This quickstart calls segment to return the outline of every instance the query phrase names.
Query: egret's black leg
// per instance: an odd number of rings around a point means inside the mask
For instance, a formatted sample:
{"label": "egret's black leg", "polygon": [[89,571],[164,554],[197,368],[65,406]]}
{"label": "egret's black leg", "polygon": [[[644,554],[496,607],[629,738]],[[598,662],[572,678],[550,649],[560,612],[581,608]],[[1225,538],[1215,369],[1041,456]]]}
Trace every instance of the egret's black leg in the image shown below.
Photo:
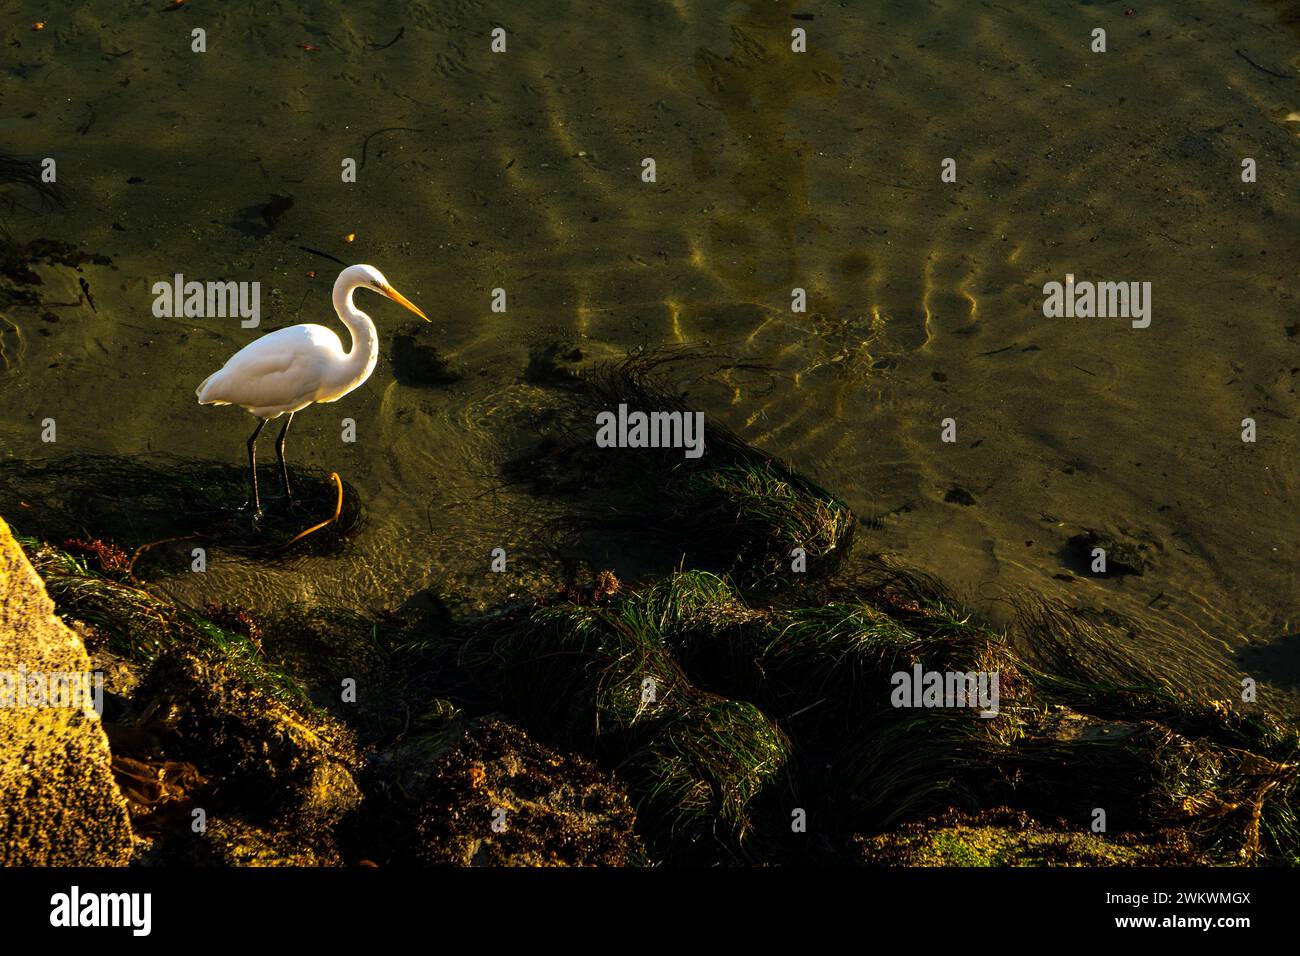
{"label": "egret's black leg", "polygon": [[292,505],[292,496],[284,454],[286,438],[294,413],[290,412],[285,422],[278,439],[277,450],[286,501]]}
{"label": "egret's black leg", "polygon": [[247,442],[250,472],[253,495],[254,514],[255,518],[261,517],[262,512],[258,490],[255,447],[258,436],[266,423],[266,419],[261,419],[255,430]]}

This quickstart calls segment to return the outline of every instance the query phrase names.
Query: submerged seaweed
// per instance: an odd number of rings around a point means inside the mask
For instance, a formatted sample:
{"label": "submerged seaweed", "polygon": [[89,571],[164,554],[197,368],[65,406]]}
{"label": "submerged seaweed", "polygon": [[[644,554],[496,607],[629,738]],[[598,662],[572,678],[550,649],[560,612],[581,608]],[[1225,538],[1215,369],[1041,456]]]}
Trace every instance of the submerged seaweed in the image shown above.
{"label": "submerged seaweed", "polygon": [[[54,459],[0,461],[0,512],[10,515],[16,528],[33,537],[60,542],[84,535],[84,529],[95,529],[95,536],[131,554],[131,571],[140,577],[189,566],[190,549],[202,543],[262,561],[276,561],[308,554],[339,553],[362,523],[365,514],[357,490],[344,482],[339,486],[328,473],[315,469],[290,468],[297,499],[292,511],[270,504],[263,520],[256,525],[242,506],[249,499],[248,469],[233,465],[156,456],[136,458],[78,453]],[[302,532],[324,522],[324,526],[305,536]],[[334,520],[340,492],[343,502]]]}
{"label": "submerged seaweed", "polygon": [[752,447],[720,425],[705,419],[702,456],[687,458],[679,448],[598,449],[593,442],[595,415],[623,404],[634,410],[689,414],[691,410],[685,396],[669,382],[666,365],[701,357],[689,350],[681,353],[636,353],[622,362],[598,365],[565,379],[558,388],[564,404],[539,415],[535,425],[541,435],[532,450],[504,464],[505,478],[540,498],[563,504],[535,530],[535,537],[551,540],[560,555],[608,553],[616,541],[626,555],[641,555],[659,567],[692,566],[726,573],[744,589],[774,592],[804,579],[831,573],[851,544],[857,520],[844,503],[780,461]]}

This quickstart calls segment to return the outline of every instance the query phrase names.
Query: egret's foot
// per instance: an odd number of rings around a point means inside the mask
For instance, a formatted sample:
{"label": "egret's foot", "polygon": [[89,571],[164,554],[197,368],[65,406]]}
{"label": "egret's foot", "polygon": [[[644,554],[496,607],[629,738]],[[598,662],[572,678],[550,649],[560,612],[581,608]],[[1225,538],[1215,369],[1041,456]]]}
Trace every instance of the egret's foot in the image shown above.
{"label": "egret's foot", "polygon": [[248,500],[240,507],[239,511],[250,514],[254,525],[258,525],[264,517],[264,513],[259,503],[253,500]]}

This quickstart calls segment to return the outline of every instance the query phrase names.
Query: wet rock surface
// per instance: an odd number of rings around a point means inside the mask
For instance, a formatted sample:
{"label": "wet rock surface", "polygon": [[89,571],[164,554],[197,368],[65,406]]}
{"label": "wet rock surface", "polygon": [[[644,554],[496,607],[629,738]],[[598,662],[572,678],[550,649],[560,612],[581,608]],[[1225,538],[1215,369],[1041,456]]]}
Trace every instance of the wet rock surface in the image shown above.
{"label": "wet rock surface", "polygon": [[437,729],[422,728],[377,759],[372,773],[379,813],[389,816],[388,857],[376,862],[471,866],[603,866],[641,863],[641,844],[633,830],[634,815],[626,796],[609,775],[579,756],[554,750],[496,715],[471,720],[455,717]]}
{"label": "wet rock surface", "polygon": [[171,748],[175,757],[200,763],[222,779],[224,790],[234,799],[262,801],[273,817],[288,814],[331,820],[355,806],[360,796],[350,774],[360,763],[350,732],[335,720],[296,711],[252,685],[223,660],[178,649],[161,656],[136,692],[136,708],[143,706],[154,719],[165,710],[167,729],[174,731]]}
{"label": "wet rock surface", "polygon": [[14,693],[29,690],[16,680],[23,675],[87,674],[91,665],[80,639],[54,615],[54,606],[40,580],[4,521],[0,518],[0,865],[124,865],[132,855],[133,837],[126,804],[113,779],[109,746],[98,715],[89,707],[46,706],[6,706],[7,677],[15,679]]}
{"label": "wet rock surface", "polygon": [[[1153,566],[1153,558],[1158,545],[1120,531],[1086,529],[1068,539],[1061,552],[1062,560],[1078,574],[1091,577],[1112,578],[1127,576],[1141,576]],[[1097,548],[1105,553],[1105,570],[1093,571],[1094,562],[1098,561]]]}

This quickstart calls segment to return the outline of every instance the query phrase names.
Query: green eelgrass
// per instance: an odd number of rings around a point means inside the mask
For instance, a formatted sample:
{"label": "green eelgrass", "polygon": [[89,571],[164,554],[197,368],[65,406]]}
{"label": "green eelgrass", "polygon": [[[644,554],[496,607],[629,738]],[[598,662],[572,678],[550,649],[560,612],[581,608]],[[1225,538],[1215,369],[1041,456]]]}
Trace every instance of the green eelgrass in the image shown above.
{"label": "green eelgrass", "polygon": [[777,724],[748,702],[696,694],[687,706],[662,722],[648,738],[617,765],[615,774],[630,790],[644,840],[653,852],[682,859],[708,858],[719,849],[743,848],[755,827],[754,807],[764,790],[780,788],[792,755],[790,742]]}
{"label": "green eelgrass", "polygon": [[979,806],[979,771],[966,756],[983,731],[979,718],[952,710],[912,711],[887,715],[862,726],[832,750],[825,788],[831,797],[832,813],[839,824],[853,830],[876,833],[904,820],[917,819],[947,808],[969,809]]}
{"label": "green eelgrass", "polygon": [[[743,460],[693,471],[684,468],[680,481],[677,515],[685,527],[695,527],[734,542],[737,550],[730,565],[730,573],[742,586],[773,591],[785,587],[841,557],[851,540],[856,518],[846,506],[810,482],[769,460]],[[794,571],[798,551],[803,551],[804,570]]]}
{"label": "green eelgrass", "polygon": [[201,615],[156,596],[139,587],[107,577],[88,568],[85,561],[51,545],[23,536],[15,536],[42,580],[60,615],[84,621],[105,635],[110,651],[137,664],[151,664],[164,650],[177,645],[215,650],[245,679],[282,702],[297,707],[310,706],[307,695],[293,678],[269,664],[252,638],[225,629]]}
{"label": "green eelgrass", "polygon": [[784,609],[752,610],[725,580],[704,572],[686,572],[672,576],[645,591],[639,602],[673,611],[662,615],[664,640],[674,650],[690,677],[716,692],[746,697],[783,718],[809,713],[819,727],[830,730],[830,719],[849,726],[865,714],[889,707],[893,676],[922,663],[927,670],[970,672],[998,671],[1013,679],[1018,672],[1014,661],[996,635],[938,605],[905,613],[844,595],[828,604]]}
{"label": "green eelgrass", "polygon": [[684,676],[650,630],[641,626],[633,614],[628,621],[609,608],[559,604],[499,619],[470,635],[461,648],[460,663],[494,694],[510,702],[515,714],[533,725],[547,727],[574,744],[587,747],[608,743],[610,737],[622,738],[642,725],[660,719],[686,686]]}
{"label": "green eelgrass", "polygon": [[[790,806],[809,806],[832,832],[876,832],[944,811],[1006,807],[1086,832],[1101,808],[1112,832],[1135,836],[1185,832],[1207,862],[1297,862],[1297,772],[1300,738],[1268,717],[1197,702],[1086,634],[1048,670],[1042,660],[1027,662],[999,635],[962,614],[953,601],[917,580],[837,588],[831,601],[806,607],[752,607],[726,579],[698,571],[675,574],[617,602],[591,606],[559,604],[519,612],[478,631],[467,643],[461,660],[514,711],[542,726],[573,731],[610,761],[630,789],[647,844],[664,859],[752,857],[754,848],[774,853],[788,824],[789,807],[764,805],[760,794],[812,796]],[[973,707],[894,707],[892,678],[919,665],[927,672],[998,673],[1000,686],[997,716],[981,717]],[[1071,634],[1058,627],[1039,646],[1068,645]],[[650,708],[640,694],[647,681],[662,692]]]}
{"label": "green eelgrass", "polygon": [[753,705],[712,695],[691,685],[663,642],[663,635],[690,614],[709,608],[726,592],[716,586],[694,594],[660,589],[607,606],[553,605],[498,618],[469,636],[461,647],[460,662],[525,722],[608,759],[629,789],[644,839],[662,855],[681,859],[699,851],[698,843],[708,835],[738,851],[753,829],[747,807],[760,791],[782,778],[790,745],[780,727]]}
{"label": "green eelgrass", "polygon": [[[698,545],[707,542],[715,551],[714,559],[740,587],[773,590],[833,569],[848,552],[857,520],[845,503],[774,458],[758,450],[728,430],[706,419],[703,456],[697,459],[683,458],[677,449],[646,449],[638,456],[622,456],[629,469],[628,483],[645,503],[658,502],[666,523]],[[602,410],[627,404],[631,409],[691,412],[690,404],[663,371],[690,354],[666,351],[637,353],[617,365],[600,366],[583,374],[593,409]],[[795,548],[804,551],[805,570],[794,571]]]}

